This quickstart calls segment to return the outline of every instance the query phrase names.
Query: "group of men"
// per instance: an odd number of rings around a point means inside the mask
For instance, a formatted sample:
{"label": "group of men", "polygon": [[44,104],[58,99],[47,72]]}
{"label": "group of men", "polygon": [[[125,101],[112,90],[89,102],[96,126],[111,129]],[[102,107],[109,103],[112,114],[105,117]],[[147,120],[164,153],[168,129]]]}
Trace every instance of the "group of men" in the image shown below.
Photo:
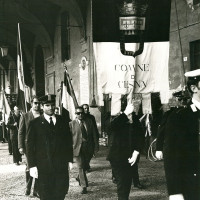
{"label": "group of men", "polygon": [[78,167],[78,175],[76,179],[81,187],[82,187],[81,194],[86,194],[88,185],[86,171],[90,171],[90,161],[99,148],[98,143],[99,135],[95,119],[89,112],[89,106],[86,104],[75,109],[76,119],[71,121],[68,123],[59,115],[55,114],[55,95],[46,95],[40,98],[34,96],[31,102],[32,106],[30,111],[21,115],[19,113],[19,109],[15,107],[9,118],[8,126],[11,131],[13,136],[12,143],[14,143],[13,156],[14,161],[18,166],[22,156],[24,153],[27,161],[26,174],[26,189],[25,194],[30,196],[32,183],[34,181],[33,196],[40,198],[42,200],[63,200],[69,189],[69,168],[73,168],[73,163],[76,162]]}
{"label": "group of men", "polygon": [[[75,109],[76,118],[68,123],[60,116],[55,114],[55,95],[47,95],[39,99],[35,96],[32,101],[32,106],[31,110],[20,117],[16,107],[14,111],[14,115],[10,116],[8,125],[13,133],[13,156],[15,164],[22,160],[20,154],[25,154],[27,161],[26,178],[27,184],[26,191],[26,195],[30,194],[33,178],[35,178],[35,182],[33,194],[43,200],[63,200],[68,191],[69,185],[69,169],[72,169],[74,161],[78,167],[78,175],[76,179],[82,188],[81,194],[86,194],[88,185],[86,171],[90,171],[90,161],[93,156],[99,149],[98,142],[99,136],[95,118],[89,114],[89,106],[86,104]],[[170,200],[200,200],[200,151],[199,147],[200,117],[200,69],[185,74],[188,78],[188,89],[191,93],[192,99],[186,107],[167,112],[164,116],[158,132],[156,157],[161,160],[164,156],[164,166],[166,177],[168,191]],[[132,182],[134,179],[136,187],[139,185],[138,166],[142,144],[144,140],[144,132],[140,122],[134,111],[134,106],[130,104],[115,117],[111,121],[111,130],[109,154],[107,158],[110,162],[117,185],[118,200],[128,200]],[[39,109],[43,109],[43,114]],[[13,131],[17,129],[17,134]],[[18,148],[15,148],[17,143]],[[16,136],[18,134],[18,141]]]}

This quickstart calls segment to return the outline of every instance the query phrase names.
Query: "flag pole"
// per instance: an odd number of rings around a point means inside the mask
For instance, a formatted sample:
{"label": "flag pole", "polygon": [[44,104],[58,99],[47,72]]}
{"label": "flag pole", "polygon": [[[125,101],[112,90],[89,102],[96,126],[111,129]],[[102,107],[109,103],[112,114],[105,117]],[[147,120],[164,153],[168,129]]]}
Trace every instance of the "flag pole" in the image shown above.
{"label": "flag pole", "polygon": [[72,96],[74,103],[75,108],[79,106],[75,95],[73,87],[71,81],[69,74],[67,70],[67,66],[65,64],[64,66],[67,77],[67,78],[69,85],[71,93],[72,91]]}
{"label": "flag pole", "polygon": [[21,65],[22,79],[24,91],[24,96],[25,106],[25,110],[27,113],[27,109],[26,96],[26,87],[25,89],[26,85],[25,87],[24,74],[23,64],[22,55],[22,51],[21,42],[20,27],[19,22],[18,25],[18,39],[20,51],[21,52],[20,55]]}

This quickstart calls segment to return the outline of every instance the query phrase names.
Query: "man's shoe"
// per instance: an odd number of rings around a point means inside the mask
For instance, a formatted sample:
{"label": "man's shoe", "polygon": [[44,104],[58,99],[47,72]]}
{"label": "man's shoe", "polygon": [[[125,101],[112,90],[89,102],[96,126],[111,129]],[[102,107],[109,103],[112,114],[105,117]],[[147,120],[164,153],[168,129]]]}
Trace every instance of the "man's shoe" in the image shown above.
{"label": "man's shoe", "polygon": [[37,192],[33,192],[33,196],[39,198],[39,194]]}
{"label": "man's shoe", "polygon": [[133,186],[136,188],[140,189],[144,189],[144,186],[139,183],[139,184]]}
{"label": "man's shoe", "polygon": [[84,186],[81,192],[81,194],[87,194],[87,188],[85,187]]}
{"label": "man's shoe", "polygon": [[27,189],[25,193],[26,196],[30,195],[30,190]]}
{"label": "man's shoe", "polygon": [[89,168],[85,171],[88,173],[89,173],[93,170],[90,168]]}
{"label": "man's shoe", "polygon": [[16,162],[15,165],[18,165],[16,166],[20,165],[19,162]]}

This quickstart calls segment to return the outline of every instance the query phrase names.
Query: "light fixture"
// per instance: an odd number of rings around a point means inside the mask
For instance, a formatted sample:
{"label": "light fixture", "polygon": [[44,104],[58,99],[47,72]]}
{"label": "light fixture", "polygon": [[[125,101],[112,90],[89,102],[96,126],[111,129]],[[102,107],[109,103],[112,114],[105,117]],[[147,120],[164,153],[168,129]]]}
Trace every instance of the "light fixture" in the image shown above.
{"label": "light fixture", "polygon": [[8,46],[4,45],[0,47],[1,48],[1,52],[3,58],[4,57],[8,55]]}
{"label": "light fixture", "polygon": [[[120,39],[120,50],[123,55],[131,56],[135,57],[143,52],[144,44],[144,37],[145,25],[146,17],[145,19],[147,9],[148,7],[148,0],[123,0],[122,3],[118,4],[119,14],[120,15],[119,19]],[[125,48],[126,38],[130,38],[131,42],[139,41],[140,43],[139,49],[135,52],[131,51],[127,51]]]}

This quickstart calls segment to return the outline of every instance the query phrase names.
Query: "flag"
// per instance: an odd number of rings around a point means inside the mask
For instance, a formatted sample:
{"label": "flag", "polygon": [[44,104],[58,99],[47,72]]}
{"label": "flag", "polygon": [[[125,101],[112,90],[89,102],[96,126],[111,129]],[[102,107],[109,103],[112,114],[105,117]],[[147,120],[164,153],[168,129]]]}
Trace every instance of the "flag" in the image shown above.
{"label": "flag", "polygon": [[61,114],[66,120],[68,122],[74,119],[75,119],[75,108],[78,107],[78,103],[75,95],[71,81],[68,73],[67,70],[64,73],[64,80],[62,86],[62,91],[61,110]]}
{"label": "flag", "polygon": [[3,90],[0,94],[0,110],[2,110],[3,118],[3,122],[4,120],[5,124],[7,124],[9,116],[11,111],[10,106],[7,99],[4,91]]}
{"label": "flag", "polygon": [[21,42],[20,27],[18,22],[18,29],[17,46],[17,65],[18,83],[18,87],[17,104],[18,108],[24,112],[27,112],[30,108],[31,96],[31,92],[30,87],[28,87],[25,83],[25,77],[23,64],[22,49]]}
{"label": "flag", "polygon": [[[144,48],[142,53],[136,57],[123,55],[120,50],[120,43],[124,42],[126,50],[135,52],[139,47],[139,39],[135,36],[126,36],[122,42],[121,34],[119,27],[119,6],[116,6],[120,0],[94,0],[92,6],[93,13],[92,17],[93,25],[93,43],[96,67],[97,69],[98,99],[103,99],[100,97],[104,94],[119,94],[126,95],[132,93],[146,94],[160,92],[161,103],[168,103],[169,97],[168,61],[169,59],[169,40],[170,16],[171,0],[148,0],[148,6],[146,14],[145,29],[143,34]],[[123,2],[140,2],[139,0],[131,1],[124,1]],[[124,25],[124,26],[128,26],[128,19]],[[150,106],[149,102],[146,106]]]}

